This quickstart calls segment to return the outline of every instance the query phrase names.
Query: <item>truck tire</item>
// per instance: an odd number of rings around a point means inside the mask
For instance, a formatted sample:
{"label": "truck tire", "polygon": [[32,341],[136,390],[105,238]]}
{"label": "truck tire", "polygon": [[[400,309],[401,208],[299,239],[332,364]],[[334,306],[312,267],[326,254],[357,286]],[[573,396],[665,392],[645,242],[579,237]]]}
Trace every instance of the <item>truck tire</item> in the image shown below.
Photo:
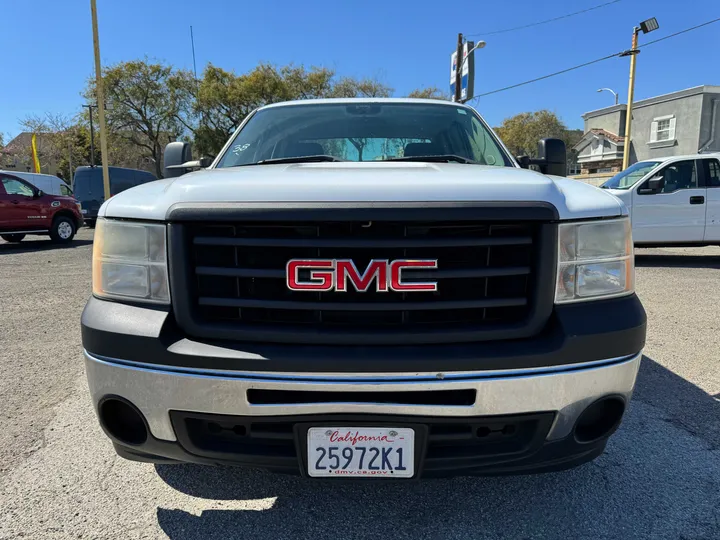
{"label": "truck tire", "polygon": [[86,220],[85,223],[90,229],[95,228],[96,224],[96,221],[94,220]]}
{"label": "truck tire", "polygon": [[22,241],[25,236],[25,234],[4,234],[6,235],[1,235],[1,238],[7,242],[17,243],[21,241]]}
{"label": "truck tire", "polygon": [[53,242],[60,243],[67,243],[72,240],[76,233],[76,225],[71,218],[64,216],[58,216],[53,221],[50,231],[50,236]]}

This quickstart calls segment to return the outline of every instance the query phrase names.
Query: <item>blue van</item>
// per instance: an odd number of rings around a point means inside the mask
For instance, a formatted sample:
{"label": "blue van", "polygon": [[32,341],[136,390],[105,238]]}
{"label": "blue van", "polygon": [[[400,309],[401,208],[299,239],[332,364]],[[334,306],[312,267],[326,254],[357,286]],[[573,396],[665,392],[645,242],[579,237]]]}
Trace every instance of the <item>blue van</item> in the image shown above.
{"label": "blue van", "polygon": [[[86,224],[90,227],[94,227],[99,209],[105,199],[104,196],[103,175],[102,167],[95,167],[83,166],[76,169],[73,182],[73,189],[75,197],[81,204],[83,216]],[[146,171],[127,168],[109,167],[110,187],[111,197],[119,193],[135,186],[156,180],[156,176]]]}

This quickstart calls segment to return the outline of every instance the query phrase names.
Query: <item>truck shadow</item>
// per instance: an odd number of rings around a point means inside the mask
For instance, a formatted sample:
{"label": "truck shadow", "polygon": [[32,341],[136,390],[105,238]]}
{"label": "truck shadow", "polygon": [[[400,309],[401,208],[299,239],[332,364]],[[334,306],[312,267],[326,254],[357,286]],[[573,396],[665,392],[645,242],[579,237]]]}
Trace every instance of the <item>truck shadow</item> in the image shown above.
{"label": "truck shadow", "polygon": [[23,241],[19,243],[11,243],[0,241],[0,255],[7,253],[12,254],[17,254],[52,250],[63,249],[73,249],[94,244],[92,240],[74,239],[70,242],[66,244],[57,244],[49,240],[41,240]]}
{"label": "truck shadow", "polygon": [[594,462],[566,472],[541,475],[488,478],[461,478],[403,483],[323,483],[244,469],[187,465],[156,465],[157,474],[171,487],[193,497],[213,500],[199,516],[179,509],[157,508],[158,525],[172,539],[244,538],[277,540],[283,538],[446,538],[493,537],[512,538],[536,536],[554,538],[681,537],[720,537],[720,492],[716,487],[720,474],[720,401],[646,357],[642,364],[634,398],[621,428],[611,440],[604,455]]}

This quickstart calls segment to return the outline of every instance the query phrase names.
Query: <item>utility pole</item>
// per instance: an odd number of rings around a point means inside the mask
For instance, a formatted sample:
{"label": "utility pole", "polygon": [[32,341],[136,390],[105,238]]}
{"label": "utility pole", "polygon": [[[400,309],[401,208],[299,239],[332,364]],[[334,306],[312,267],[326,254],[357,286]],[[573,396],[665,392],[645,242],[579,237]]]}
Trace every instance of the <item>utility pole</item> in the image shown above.
{"label": "utility pole", "polygon": [[101,68],[100,52],[98,28],[96,0],[90,0],[92,23],[96,78],[96,84],[97,106],[99,114],[101,154],[103,173],[104,195],[106,201],[111,197],[109,177],[107,142],[107,133],[105,119],[105,103],[103,83]]}
{"label": "utility pole", "polygon": [[636,61],[636,57],[640,51],[638,47],[638,36],[641,31],[645,34],[649,33],[658,29],[659,27],[657,20],[653,17],[642,22],[633,28],[633,32],[631,49],[620,54],[621,57],[627,56],[631,56],[628,96],[628,100],[626,112],[626,119],[625,136],[623,160],[623,171],[629,166],[631,139],[632,113],[634,93]]}
{"label": "utility pole", "polygon": [[95,167],[94,142],[94,133],[92,111],[95,106],[90,104],[86,104],[81,106],[88,108],[89,112],[90,134],[90,144],[91,162],[90,167]]}
{"label": "utility pole", "polygon": [[626,111],[626,119],[623,164],[622,169],[625,170],[629,165],[631,140],[632,112],[635,80],[636,58],[640,51],[637,47],[638,43],[638,35],[641,28],[636,26],[633,31],[631,50],[625,51],[621,56],[630,56],[630,69],[628,95],[628,101]]}
{"label": "utility pole", "polygon": [[461,102],[462,71],[463,59],[463,33],[458,33],[457,52],[456,63],[455,86],[455,91],[454,100],[457,104]]}

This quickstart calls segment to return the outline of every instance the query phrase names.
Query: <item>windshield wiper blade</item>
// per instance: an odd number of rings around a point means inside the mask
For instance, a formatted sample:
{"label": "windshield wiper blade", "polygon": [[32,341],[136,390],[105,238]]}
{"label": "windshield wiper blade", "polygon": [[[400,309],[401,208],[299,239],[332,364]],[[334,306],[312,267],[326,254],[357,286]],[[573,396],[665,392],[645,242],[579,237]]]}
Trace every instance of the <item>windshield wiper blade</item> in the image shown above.
{"label": "windshield wiper blade", "polygon": [[340,162],[347,161],[334,156],[321,154],[323,155],[300,156],[277,158],[271,158],[259,161],[252,164],[255,165],[272,164],[295,163],[327,162]]}
{"label": "windshield wiper blade", "polygon": [[477,162],[461,156],[453,154],[447,154],[445,155],[416,156],[393,158],[388,159],[385,161],[397,161],[420,162],[455,162],[467,164],[476,164]]}

